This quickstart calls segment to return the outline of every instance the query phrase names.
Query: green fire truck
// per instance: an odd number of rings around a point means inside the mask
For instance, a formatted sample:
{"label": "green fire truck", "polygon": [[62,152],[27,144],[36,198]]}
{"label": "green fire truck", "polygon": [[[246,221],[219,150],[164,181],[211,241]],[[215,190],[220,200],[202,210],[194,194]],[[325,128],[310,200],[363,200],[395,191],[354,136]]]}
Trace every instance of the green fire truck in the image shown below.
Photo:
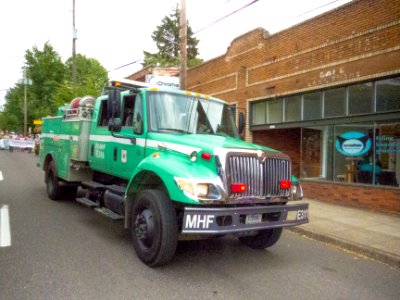
{"label": "green fire truck", "polygon": [[[166,264],[172,260],[179,240],[210,238],[214,236],[232,235],[253,249],[263,249],[271,246],[279,240],[283,228],[308,223],[308,204],[294,201],[302,199],[303,193],[300,183],[291,173],[291,161],[287,155],[269,148],[240,140],[245,122],[243,113],[236,114],[227,103],[212,96],[179,90],[153,88],[135,81],[112,81],[97,99],[90,96],[74,99],[70,104],[60,107],[56,116],[43,118],[39,166],[43,169],[48,197],[53,200],[71,197],[80,203],[114,220],[123,220],[124,227],[131,232],[134,248],[139,259],[149,266],[154,267]],[[235,125],[238,114],[239,130]]]}

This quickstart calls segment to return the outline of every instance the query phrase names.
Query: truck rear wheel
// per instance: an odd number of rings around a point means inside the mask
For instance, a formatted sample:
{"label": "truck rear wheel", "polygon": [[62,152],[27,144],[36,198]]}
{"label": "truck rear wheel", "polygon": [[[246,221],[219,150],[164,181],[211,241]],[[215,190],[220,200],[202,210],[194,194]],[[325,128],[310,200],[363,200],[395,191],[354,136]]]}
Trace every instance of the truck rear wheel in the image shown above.
{"label": "truck rear wheel", "polygon": [[49,198],[53,200],[57,200],[61,199],[62,195],[62,188],[59,184],[59,180],[58,180],[55,166],[53,161],[52,160],[49,164],[45,174],[45,180],[47,193]]}
{"label": "truck rear wheel", "polygon": [[154,267],[160,266],[165,264],[172,260],[176,250],[177,242],[177,226],[176,213],[172,203],[165,194],[158,190],[147,190],[140,193],[133,206],[131,222],[131,230],[134,248],[139,259],[149,266]]}
{"label": "truck rear wheel", "polygon": [[278,241],[280,237],[282,232],[282,228],[274,228],[270,229],[260,230],[257,234],[253,236],[249,236],[239,237],[239,240],[244,244],[253,249],[264,249],[272,246]]}

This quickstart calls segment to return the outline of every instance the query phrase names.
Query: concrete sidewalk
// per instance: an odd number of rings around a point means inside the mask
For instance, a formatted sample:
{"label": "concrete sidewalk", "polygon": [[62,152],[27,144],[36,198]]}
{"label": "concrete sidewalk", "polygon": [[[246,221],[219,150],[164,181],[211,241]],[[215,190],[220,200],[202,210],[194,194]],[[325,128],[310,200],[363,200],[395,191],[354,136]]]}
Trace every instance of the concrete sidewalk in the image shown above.
{"label": "concrete sidewalk", "polygon": [[310,223],[291,228],[292,231],[308,236],[314,239],[333,244],[345,249],[359,253],[371,258],[393,265],[400,267],[400,214],[389,214],[371,211],[365,209],[348,207],[340,205],[307,199],[302,200],[309,203]]}

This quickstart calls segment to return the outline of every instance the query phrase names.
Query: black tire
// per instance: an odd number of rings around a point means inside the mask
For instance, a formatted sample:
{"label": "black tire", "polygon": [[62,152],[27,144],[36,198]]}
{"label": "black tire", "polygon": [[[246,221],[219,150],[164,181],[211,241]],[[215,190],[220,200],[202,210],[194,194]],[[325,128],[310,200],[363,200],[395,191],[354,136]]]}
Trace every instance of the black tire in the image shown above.
{"label": "black tire", "polygon": [[78,189],[78,186],[64,186],[66,187],[62,187],[62,196],[67,199],[75,200],[76,198],[77,193]]}
{"label": "black tire", "polygon": [[274,229],[270,229],[260,230],[257,234],[253,236],[249,236],[239,237],[239,240],[244,244],[253,249],[257,249],[258,250],[267,248],[272,246],[278,241],[280,237],[282,232],[282,228],[272,228]]}
{"label": "black tire", "polygon": [[58,200],[62,198],[62,188],[59,184],[59,182],[56,171],[55,165],[53,161],[51,161],[48,166],[45,173],[45,181],[47,193],[49,198],[53,200]]}
{"label": "black tire", "polygon": [[151,267],[156,267],[166,264],[171,261],[175,253],[177,245],[177,237],[178,229],[175,210],[171,201],[165,194],[158,190],[147,190],[140,193],[134,204],[132,209],[131,230],[134,248],[139,259],[147,265]]}

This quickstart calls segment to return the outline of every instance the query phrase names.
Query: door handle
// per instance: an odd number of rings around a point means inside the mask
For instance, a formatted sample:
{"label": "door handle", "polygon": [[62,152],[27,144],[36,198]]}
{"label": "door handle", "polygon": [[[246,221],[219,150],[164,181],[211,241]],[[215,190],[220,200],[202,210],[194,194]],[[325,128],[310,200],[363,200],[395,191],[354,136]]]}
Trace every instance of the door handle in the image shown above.
{"label": "door handle", "polygon": [[117,161],[117,156],[118,154],[117,147],[114,147],[113,155],[114,161]]}

